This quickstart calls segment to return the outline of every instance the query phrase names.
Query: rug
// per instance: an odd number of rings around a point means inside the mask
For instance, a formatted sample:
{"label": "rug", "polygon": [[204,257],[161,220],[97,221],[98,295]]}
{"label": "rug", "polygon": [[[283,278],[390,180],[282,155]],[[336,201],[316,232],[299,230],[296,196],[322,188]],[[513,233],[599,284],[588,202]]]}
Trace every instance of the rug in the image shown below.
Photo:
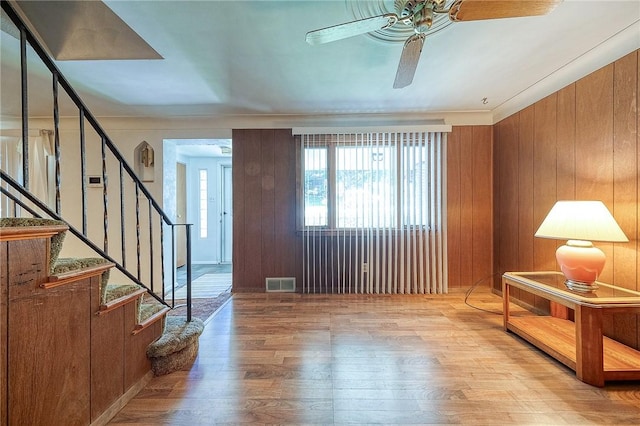
{"label": "rug", "polygon": [[[214,298],[223,293],[228,292],[232,284],[232,273],[207,273],[193,280],[192,285],[192,299],[197,299],[201,298],[206,299]],[[186,299],[186,285],[185,285],[175,290],[175,299]]]}
{"label": "rug", "polygon": [[[202,298],[192,299],[192,316],[201,320],[206,323],[209,318],[231,297],[231,291],[226,291],[213,298]],[[187,311],[186,304],[186,299],[175,299],[175,305],[176,307],[168,313],[168,316],[186,316]]]}

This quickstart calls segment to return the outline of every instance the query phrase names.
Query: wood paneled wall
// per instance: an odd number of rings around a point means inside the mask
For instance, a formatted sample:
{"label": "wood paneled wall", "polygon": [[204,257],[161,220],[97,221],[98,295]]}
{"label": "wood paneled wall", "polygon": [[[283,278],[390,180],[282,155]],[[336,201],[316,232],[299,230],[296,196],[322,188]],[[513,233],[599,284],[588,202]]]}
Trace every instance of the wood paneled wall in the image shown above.
{"label": "wood paneled wall", "polygon": [[[295,276],[300,284],[301,276],[299,245],[301,240],[296,236],[296,158],[295,143],[290,130],[233,130],[233,185],[234,224],[233,261],[233,291],[264,291],[266,277]],[[447,167],[448,275],[450,288],[468,287],[478,280],[490,277],[492,270],[492,238],[493,234],[492,213],[492,126],[487,126],[455,127],[448,137]]]}
{"label": "wood paneled wall", "polygon": [[[537,270],[557,270],[554,251],[561,242],[533,237],[535,231],[555,202],[564,199],[603,200],[631,241],[628,243],[610,244],[598,243],[608,259],[600,281],[639,291],[638,276],[640,258],[638,254],[640,183],[638,176],[639,144],[638,128],[639,116],[637,105],[640,79],[639,50],[589,75],[496,124],[494,128],[494,241],[495,272]],[[608,334],[637,348],[640,342],[638,317],[616,315],[607,324]],[[543,302],[523,293],[520,298],[540,308]],[[494,281],[495,290],[499,289],[500,281],[498,276]]]}
{"label": "wood paneled wall", "polygon": [[293,277],[298,275],[296,263],[296,180],[295,142],[290,129],[244,130],[233,130],[233,260],[233,291],[239,292],[256,291],[265,291],[265,277]]}
{"label": "wood paneled wall", "polygon": [[478,282],[482,285],[490,285],[493,262],[492,254],[493,224],[492,212],[493,198],[492,160],[493,150],[492,126],[465,126],[453,128],[447,139],[447,220],[448,280],[449,288],[467,288]]}

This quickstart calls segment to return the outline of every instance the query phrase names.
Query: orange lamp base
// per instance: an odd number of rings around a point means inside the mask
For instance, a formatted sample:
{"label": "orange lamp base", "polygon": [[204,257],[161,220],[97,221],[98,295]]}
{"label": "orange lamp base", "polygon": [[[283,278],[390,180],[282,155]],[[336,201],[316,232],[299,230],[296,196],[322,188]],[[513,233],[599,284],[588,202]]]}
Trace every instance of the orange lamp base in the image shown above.
{"label": "orange lamp base", "polygon": [[556,258],[561,270],[567,279],[565,283],[568,288],[575,291],[584,292],[592,292],[597,290],[598,286],[596,282],[605,265],[606,259],[605,254],[599,249],[594,246],[590,241],[574,240],[569,240],[566,244],[558,248],[556,252]]}

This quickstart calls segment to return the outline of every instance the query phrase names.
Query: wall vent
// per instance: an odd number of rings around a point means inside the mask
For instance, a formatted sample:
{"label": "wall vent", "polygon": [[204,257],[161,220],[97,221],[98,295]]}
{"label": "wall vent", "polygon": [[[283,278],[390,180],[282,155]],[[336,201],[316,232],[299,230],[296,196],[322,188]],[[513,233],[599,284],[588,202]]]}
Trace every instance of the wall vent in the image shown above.
{"label": "wall vent", "polygon": [[266,292],[295,292],[295,277],[281,277],[277,278],[266,278]]}

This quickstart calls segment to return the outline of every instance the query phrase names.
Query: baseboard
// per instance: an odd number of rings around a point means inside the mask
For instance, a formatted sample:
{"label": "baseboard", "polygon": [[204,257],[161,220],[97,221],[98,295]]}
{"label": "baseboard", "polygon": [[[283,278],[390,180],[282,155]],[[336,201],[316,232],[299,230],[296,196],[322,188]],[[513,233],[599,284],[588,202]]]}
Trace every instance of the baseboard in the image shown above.
{"label": "baseboard", "polygon": [[151,380],[154,376],[153,372],[149,371],[145,376],[132,386],[119,398],[109,407],[94,421],[89,426],[100,426],[107,425],[113,417],[143,389]]}

